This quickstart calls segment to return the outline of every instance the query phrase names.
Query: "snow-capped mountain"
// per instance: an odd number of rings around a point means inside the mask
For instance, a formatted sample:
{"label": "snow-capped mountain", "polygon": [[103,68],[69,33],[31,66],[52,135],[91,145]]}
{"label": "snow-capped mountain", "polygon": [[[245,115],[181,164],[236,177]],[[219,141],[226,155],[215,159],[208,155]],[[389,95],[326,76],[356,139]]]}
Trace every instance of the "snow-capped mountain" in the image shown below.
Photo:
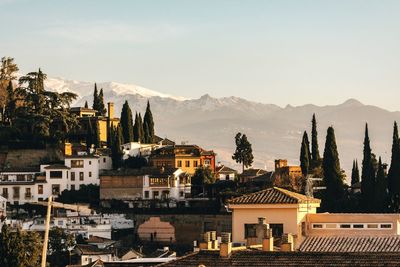
{"label": "snow-capped mountain", "polygon": [[[272,169],[274,159],[285,158],[292,164],[298,164],[302,134],[306,129],[310,135],[312,114],[316,113],[318,125],[320,154],[323,154],[327,126],[334,126],[342,168],[350,175],[352,160],[357,158],[361,163],[362,157],[363,139],[365,123],[369,123],[370,136],[373,152],[386,162],[390,160],[393,121],[400,121],[400,112],[392,112],[373,106],[365,105],[354,99],[349,100],[339,105],[318,106],[310,104],[296,107],[288,105],[284,108],[271,104],[258,103],[235,97],[214,98],[207,94],[197,99],[188,99],[160,93],[139,86],[110,82],[97,84],[99,89],[103,87],[105,102],[115,102],[115,114],[118,115],[124,102],[128,101],[133,111],[144,113],[147,101],[150,101],[158,135],[172,139],[179,143],[183,141],[195,143],[208,149],[214,149],[218,155],[218,161],[231,166],[236,166],[231,157],[234,150],[234,137],[237,132],[246,133],[253,146],[255,167]],[[47,88],[58,91],[71,91],[77,93],[79,98],[73,106],[83,106],[84,102],[92,103],[93,82],[86,82],[70,81],[58,78],[49,78],[46,83]]]}

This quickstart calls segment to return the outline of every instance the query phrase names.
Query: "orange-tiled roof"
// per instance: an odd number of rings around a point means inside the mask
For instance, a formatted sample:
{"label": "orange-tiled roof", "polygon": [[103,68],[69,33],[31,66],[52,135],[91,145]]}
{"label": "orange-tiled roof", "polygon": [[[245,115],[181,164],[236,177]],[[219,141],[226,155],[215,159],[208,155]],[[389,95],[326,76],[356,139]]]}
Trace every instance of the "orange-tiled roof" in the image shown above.
{"label": "orange-tiled roof", "polygon": [[400,252],[400,236],[312,236],[305,239],[300,246],[299,250],[309,252]]}
{"label": "orange-tiled roof", "polygon": [[274,187],[259,191],[251,194],[247,194],[233,199],[229,201],[229,204],[235,204],[233,205],[242,204],[287,204],[310,203],[320,203],[320,200],[315,198],[309,197],[298,193],[292,192],[278,187]]}

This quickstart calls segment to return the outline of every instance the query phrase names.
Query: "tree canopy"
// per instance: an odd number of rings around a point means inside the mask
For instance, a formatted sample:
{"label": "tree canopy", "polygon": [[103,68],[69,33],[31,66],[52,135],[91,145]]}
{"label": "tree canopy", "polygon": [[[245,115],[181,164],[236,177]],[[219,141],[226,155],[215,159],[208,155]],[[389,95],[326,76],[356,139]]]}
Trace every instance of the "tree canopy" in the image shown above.
{"label": "tree canopy", "polygon": [[242,164],[242,170],[243,172],[246,166],[246,168],[252,165],[254,157],[253,156],[251,143],[249,142],[246,135],[244,133],[243,136],[240,132],[235,135],[236,150],[231,158],[237,162]]}

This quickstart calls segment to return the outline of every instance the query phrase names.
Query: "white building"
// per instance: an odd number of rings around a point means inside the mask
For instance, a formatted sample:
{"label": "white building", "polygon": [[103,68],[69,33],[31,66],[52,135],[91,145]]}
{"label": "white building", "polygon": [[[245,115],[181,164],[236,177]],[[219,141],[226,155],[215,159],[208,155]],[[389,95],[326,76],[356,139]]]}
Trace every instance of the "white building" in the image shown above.
{"label": "white building", "polygon": [[137,156],[146,157],[150,156],[152,151],[161,147],[163,146],[159,144],[144,144],[137,142],[131,142],[129,143],[124,144],[121,146],[123,153],[123,159],[125,160],[129,158],[130,157],[135,157]]}
{"label": "white building", "polygon": [[178,168],[166,169],[162,168],[155,172],[152,172],[143,176],[143,199],[163,199],[168,198],[178,200],[183,200],[190,195],[191,191],[191,180],[187,173]]}
{"label": "white building", "polygon": [[0,225],[3,217],[4,219],[6,216],[6,209],[7,199],[1,196],[0,197]]}
{"label": "white building", "polygon": [[95,155],[77,155],[73,156],[66,156],[65,161],[65,165],[70,168],[69,173],[70,171],[70,177],[69,182],[71,190],[78,190],[82,184],[94,184],[98,185],[99,181],[100,161],[99,156]]}
{"label": "white building", "polygon": [[234,181],[236,176],[237,176],[237,171],[226,166],[222,165],[219,165],[216,167],[216,171],[215,176],[217,180],[224,181],[224,180],[228,181]]}

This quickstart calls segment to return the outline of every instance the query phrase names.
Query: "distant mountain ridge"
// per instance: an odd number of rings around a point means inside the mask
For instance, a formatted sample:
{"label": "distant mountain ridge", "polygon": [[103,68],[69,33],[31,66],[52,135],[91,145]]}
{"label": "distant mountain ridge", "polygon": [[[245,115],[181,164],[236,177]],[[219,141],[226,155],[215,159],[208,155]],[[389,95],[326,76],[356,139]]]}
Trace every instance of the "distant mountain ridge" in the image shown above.
{"label": "distant mountain ridge", "polygon": [[[237,97],[214,98],[207,94],[197,99],[190,99],[168,95],[134,85],[111,82],[98,83],[98,88],[103,88],[106,102],[111,101],[115,103],[115,113],[118,117],[123,103],[127,100],[133,110],[144,113],[147,101],[150,101],[158,135],[169,138],[178,142],[185,141],[198,144],[208,149],[213,149],[217,152],[219,161],[233,167],[238,167],[231,158],[234,148],[234,135],[238,132],[246,133],[253,146],[255,158],[254,167],[273,169],[273,159],[282,158],[287,158],[291,164],[298,164],[299,159],[301,137],[305,129],[310,135],[312,114],[315,113],[317,117],[320,153],[323,154],[326,131],[327,127],[334,125],[341,164],[349,176],[353,158],[357,158],[360,164],[362,160],[362,146],[365,122],[369,123],[370,135],[373,152],[378,155],[386,162],[390,161],[393,121],[400,121],[400,112],[391,112],[375,106],[365,105],[355,99],[350,99],[339,105],[318,106],[311,104],[296,106],[288,105],[284,108],[276,105],[253,102]],[[92,103],[93,82],[82,82],[65,80],[60,78],[49,78],[46,82],[46,88],[57,91],[69,91],[77,93],[80,97],[73,106],[83,106],[84,102]]]}

